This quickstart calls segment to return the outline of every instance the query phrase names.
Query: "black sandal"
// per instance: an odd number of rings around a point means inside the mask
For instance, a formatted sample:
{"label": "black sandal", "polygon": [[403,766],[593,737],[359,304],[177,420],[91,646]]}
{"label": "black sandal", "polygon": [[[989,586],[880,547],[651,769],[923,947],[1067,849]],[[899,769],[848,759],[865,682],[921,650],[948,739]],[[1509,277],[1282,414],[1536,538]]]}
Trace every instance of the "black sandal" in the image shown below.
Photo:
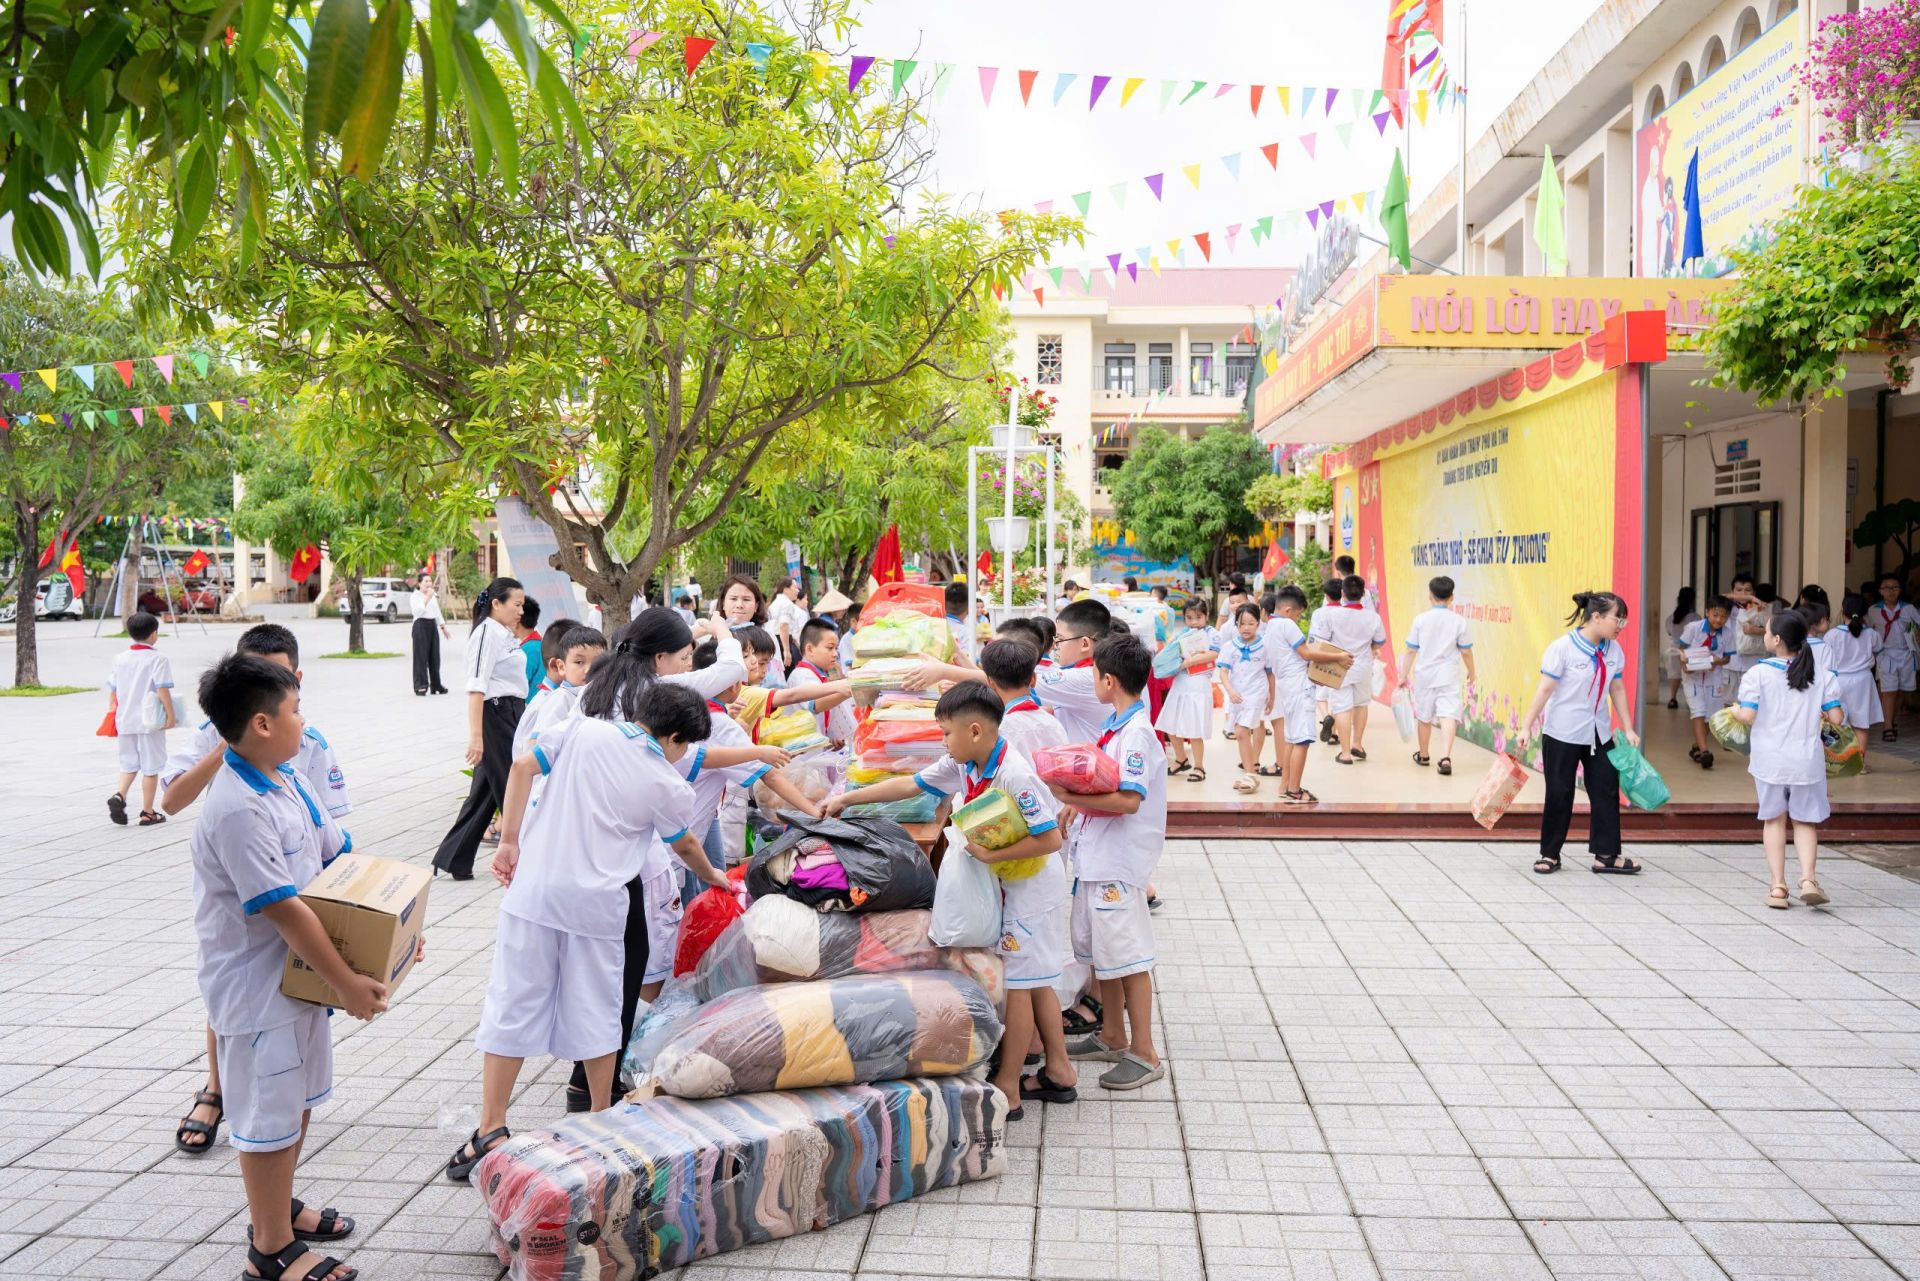
{"label": "black sandal", "polygon": [[1344,756],[1338,754],[1333,758],[1335,763],[1345,765],[1350,765],[1354,763],[1354,759],[1349,756]]}
{"label": "black sandal", "polygon": [[127,825],[127,810],[125,797],[116,793],[109,795],[106,802],[111,822],[117,825]]}
{"label": "black sandal", "polygon": [[[1103,1028],[1103,1009],[1100,1002],[1094,997],[1086,996],[1063,1012],[1063,1029],[1068,1037],[1075,1037],[1098,1033]],[[1077,1007],[1084,1004],[1092,1011],[1092,1019],[1080,1014]]]}
{"label": "black sandal", "polygon": [[1065,1104],[1077,1101],[1077,1087],[1060,1085],[1047,1076],[1044,1069],[1023,1079],[1020,1086],[1020,1101],[1036,1100],[1051,1104]]}
{"label": "black sandal", "polygon": [[1354,760],[1365,762],[1368,758],[1367,752],[1361,748],[1352,748],[1349,753]]}
{"label": "black sandal", "polygon": [[[286,1246],[272,1254],[265,1254],[249,1243],[247,1252],[249,1261],[257,1271],[244,1270],[239,1274],[241,1281],[282,1281],[287,1270],[311,1252],[307,1244],[297,1237]],[[342,1260],[324,1255],[319,1262],[303,1274],[299,1281],[323,1281],[339,1269],[340,1274],[336,1281],[355,1281],[359,1274],[356,1268],[343,1267]]]}
{"label": "black sandal", "polygon": [[167,821],[166,816],[159,812],[142,810],[138,819],[137,825],[143,827],[161,824]]}
{"label": "black sandal", "polygon": [[1167,772],[1170,777],[1188,770],[1191,766],[1189,761],[1183,760],[1169,766]]}
{"label": "black sandal", "polygon": [[1283,773],[1282,769],[1261,765],[1254,771],[1261,777],[1281,777]]}
{"label": "black sandal", "polygon": [[[176,1130],[176,1149],[193,1154],[205,1153],[215,1145],[219,1126],[224,1117],[223,1097],[219,1092],[200,1090],[194,1094],[194,1107],[205,1106],[215,1108],[216,1118],[210,1123],[193,1119],[190,1110],[188,1115],[182,1118]],[[195,1143],[186,1141],[189,1134],[205,1135],[204,1141]]]}
{"label": "black sandal", "polygon": [[566,1088],[565,1101],[566,1111],[570,1114],[588,1112],[592,1110],[592,1097],[589,1089],[569,1084]]}
{"label": "black sandal", "polygon": [[483,1135],[476,1129],[468,1140],[450,1159],[446,1168],[447,1177],[452,1181],[464,1183],[469,1181],[471,1173],[497,1141],[503,1142],[512,1136],[509,1128],[503,1125]]}
{"label": "black sandal", "polygon": [[1451,757],[1443,757],[1438,761],[1436,766],[1438,774],[1449,777],[1452,773]]}
{"label": "black sandal", "polygon": [[1619,854],[1593,856],[1595,865],[1590,869],[1596,874],[1611,874],[1630,875],[1639,873],[1643,866],[1631,859]]}
{"label": "black sandal", "polygon": [[[330,1242],[344,1239],[352,1234],[356,1225],[352,1217],[340,1215],[332,1206],[319,1212],[319,1226],[311,1230],[301,1229],[296,1225],[293,1229],[296,1239],[309,1242]],[[290,1221],[295,1220],[307,1206],[297,1197],[291,1200]],[[252,1228],[250,1224],[247,1230],[248,1240],[252,1241]]]}
{"label": "black sandal", "polygon": [[1426,767],[1432,763],[1431,757],[1416,750],[1413,754],[1412,758],[1417,766]]}
{"label": "black sandal", "polygon": [[1557,872],[1561,866],[1561,860],[1559,856],[1542,856],[1533,863],[1533,871],[1539,875],[1545,875]]}

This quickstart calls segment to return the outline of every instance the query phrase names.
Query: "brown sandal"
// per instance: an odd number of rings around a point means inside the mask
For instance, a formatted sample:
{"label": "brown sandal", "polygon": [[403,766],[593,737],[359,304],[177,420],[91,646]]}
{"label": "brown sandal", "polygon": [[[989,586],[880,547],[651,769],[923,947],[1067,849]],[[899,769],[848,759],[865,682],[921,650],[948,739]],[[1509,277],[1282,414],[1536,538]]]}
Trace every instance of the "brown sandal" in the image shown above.
{"label": "brown sandal", "polygon": [[1787,885],[1779,884],[1771,887],[1766,899],[1766,907],[1783,910],[1792,906]]}

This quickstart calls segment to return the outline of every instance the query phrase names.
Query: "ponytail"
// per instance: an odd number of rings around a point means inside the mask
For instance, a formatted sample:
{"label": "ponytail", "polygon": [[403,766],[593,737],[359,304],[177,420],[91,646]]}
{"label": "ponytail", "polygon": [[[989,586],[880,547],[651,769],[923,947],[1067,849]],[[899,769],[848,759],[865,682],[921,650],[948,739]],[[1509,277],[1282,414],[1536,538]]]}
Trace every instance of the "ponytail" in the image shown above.
{"label": "ponytail", "polygon": [[657,656],[691,647],[693,640],[690,628],[672,609],[651,606],[614,634],[613,646],[600,656],[589,671],[587,684],[580,697],[580,711],[585,715],[602,719],[637,720],[641,694],[655,681]]}
{"label": "ponytail", "polygon": [[513,590],[524,590],[522,585],[518,580],[508,577],[497,577],[488,584],[475,599],[472,612],[472,628],[476,629],[483,622],[490,617],[493,604],[506,598]]}
{"label": "ponytail", "polygon": [[1624,624],[1628,618],[1628,608],[1626,602],[1618,595],[1609,591],[1576,592],[1572,598],[1575,607],[1568,619],[1568,626],[1573,627],[1581,626],[1595,618],[1617,613]]}
{"label": "ponytail", "polygon": [[1857,638],[1862,634],[1867,606],[1864,595],[1857,593],[1849,593],[1842,600],[1842,613],[1847,620],[1846,625],[1849,634]]}
{"label": "ponytail", "polygon": [[1807,645],[1808,628],[1804,616],[1796,611],[1787,611],[1776,615],[1769,621],[1769,630],[1791,656],[1786,673],[1788,688],[1800,692],[1810,687],[1816,673],[1815,663],[1810,649]]}

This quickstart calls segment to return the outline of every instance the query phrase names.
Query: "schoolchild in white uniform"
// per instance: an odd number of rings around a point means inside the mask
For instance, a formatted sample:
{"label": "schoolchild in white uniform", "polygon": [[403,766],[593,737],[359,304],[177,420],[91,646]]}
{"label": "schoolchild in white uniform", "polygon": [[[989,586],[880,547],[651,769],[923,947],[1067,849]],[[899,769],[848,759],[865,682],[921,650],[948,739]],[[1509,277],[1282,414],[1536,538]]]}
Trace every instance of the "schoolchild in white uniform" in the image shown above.
{"label": "schoolchild in white uniform", "polygon": [[1679,646],[1682,651],[1706,651],[1709,667],[1687,669],[1683,683],[1692,724],[1694,743],[1688,756],[1705,770],[1713,767],[1714,759],[1706,721],[1727,703],[1724,670],[1735,656],[1737,633],[1731,620],[1732,604],[1726,597],[1716,595],[1707,601],[1705,617],[1687,625],[1681,632]]}
{"label": "schoolchild in white uniform", "polygon": [[1862,754],[1866,756],[1871,726],[1882,723],[1883,708],[1877,696],[1875,665],[1881,646],[1880,633],[1867,624],[1868,604],[1863,594],[1851,593],[1844,597],[1841,606],[1843,621],[1826,632],[1822,649],[1826,669],[1832,673],[1842,702],[1845,722],[1854,729]]}
{"label": "schoolchild in white uniform", "polygon": [[1261,610],[1251,603],[1240,606],[1235,617],[1235,636],[1220,649],[1214,677],[1226,693],[1228,722],[1234,731],[1240,755],[1240,772],[1232,784],[1236,792],[1251,793],[1258,790],[1258,776],[1274,773],[1258,763],[1274,692],[1274,651],[1269,648],[1262,633]]}
{"label": "schoolchild in white uniform", "polygon": [[[579,698],[593,665],[607,649],[605,637],[597,630],[581,624],[572,624],[565,628],[549,627],[540,641],[546,673],[516,728],[513,741],[514,760],[525,753],[534,735],[558,724],[576,714]],[[537,782],[530,805],[537,803],[539,787]]]}
{"label": "schoolchild in white uniform", "polygon": [[[838,637],[832,623],[824,619],[810,618],[799,628],[796,652],[800,656],[793,669],[793,678],[796,683],[828,684],[836,679]],[[838,747],[851,741],[855,728],[850,692],[812,700],[809,705],[814,714],[821,733]]]}
{"label": "schoolchild in white uniform", "polygon": [[[693,795],[672,764],[709,734],[710,718],[704,700],[688,688],[637,676],[641,659],[618,647],[653,615],[663,615],[684,633],[687,626],[667,609],[656,609],[626,627],[591,679],[578,715],[542,735],[513,767],[494,870],[508,892],[503,896],[491,977],[475,1044],[485,1054],[480,1125],[447,1165],[449,1178],[464,1182],[487,1149],[508,1137],[507,1107],[524,1058],[539,1054],[583,1062],[593,1111],[609,1107],[618,1053],[631,1029],[623,989],[630,970],[623,951],[629,920],[626,889],[640,874],[648,845],[656,835],[674,845],[709,885],[727,886],[686,830]],[[541,805],[528,816],[526,801],[534,772],[551,775]]]}
{"label": "schoolchild in white uniform", "polygon": [[495,578],[476,598],[465,663],[464,689],[468,706],[469,742],[465,760],[473,769],[469,792],[456,818],[437,849],[433,861],[436,872],[447,872],[456,880],[471,880],[477,851],[495,813],[502,807],[515,729],[525,710],[528,685],[525,655],[513,634],[525,606],[525,592],[517,579]]}
{"label": "schoolchild in white uniform", "polygon": [[1093,659],[1094,648],[1113,631],[1112,616],[1104,604],[1094,599],[1074,600],[1058,614],[1052,655],[1053,666],[1039,669],[1036,688],[1045,704],[1051,707],[1071,743],[1091,743],[1101,731],[1108,709],[1098,696]]}
{"label": "schoolchild in white uniform", "polygon": [[1681,637],[1686,626],[1700,618],[1696,608],[1697,591],[1690,585],[1677,589],[1674,609],[1666,618],[1664,624],[1669,644],[1663,658],[1663,664],[1668,683],[1667,707],[1677,710],[1685,673],[1681,649]]}
{"label": "schoolchild in white uniform", "polygon": [[[1001,882],[1003,911],[1000,951],[1008,994],[1006,1027],[994,1083],[1014,1103],[1008,1119],[1019,1120],[1028,1098],[1067,1104],[1077,1098],[1077,1078],[1068,1055],[1054,984],[1062,974],[1066,943],[1068,892],[1057,801],[1024,754],[1011,746],[1000,732],[1006,711],[1002,700],[985,681],[969,680],[952,685],[935,706],[946,754],[911,778],[896,778],[829,798],[825,811],[836,815],[849,805],[906,799],[916,790],[952,800],[956,808],[996,788],[1008,794],[1027,828],[1027,836],[1004,849],[988,850],[968,840],[962,850],[949,846],[947,857],[971,857],[988,865],[1018,859],[1045,858],[1041,871],[1028,878]],[[1026,1049],[1038,1030],[1046,1059],[1036,1078],[1021,1080]]]}
{"label": "schoolchild in white uniform", "polygon": [[1642,865],[1620,853],[1619,778],[1607,754],[1616,730],[1636,749],[1641,741],[1632,726],[1625,681],[1625,655],[1616,638],[1628,623],[1628,607],[1616,593],[1601,591],[1575,593],[1569,631],[1548,644],[1541,661],[1541,679],[1521,719],[1510,753],[1524,760],[1530,739],[1539,736],[1540,766],[1546,788],[1539,855],[1532,868],[1537,875],[1557,872],[1572,817],[1576,774],[1583,770],[1590,809],[1589,847],[1595,873],[1636,874]]}
{"label": "schoolchild in white uniform", "polygon": [[1377,655],[1384,658],[1388,638],[1378,614],[1366,606],[1367,586],[1359,575],[1350,575],[1342,581],[1342,601],[1339,608],[1326,608],[1316,613],[1310,633],[1311,639],[1332,644],[1354,657],[1343,684],[1328,692],[1328,706],[1342,750],[1334,757],[1336,763],[1347,764],[1368,759],[1363,745],[1372,693],[1373,666]]}
{"label": "schoolchild in white uniform", "polygon": [[[1344,554],[1335,558],[1333,562],[1334,575],[1344,583],[1345,577],[1358,575],[1357,562],[1353,556]],[[1379,605],[1377,594],[1368,585],[1361,596],[1361,602],[1366,608],[1378,613]]]}
{"label": "schoolchild in white uniform", "polygon": [[1805,619],[1791,611],[1770,618],[1766,638],[1771,657],[1752,668],[1742,681],[1733,715],[1751,727],[1750,773],[1754,777],[1771,880],[1767,903],[1771,908],[1786,909],[1790,901],[1785,875],[1785,849],[1789,819],[1801,872],[1800,893],[1803,904],[1814,907],[1830,901],[1817,881],[1818,825],[1829,817],[1825,754],[1821,737],[1822,722],[1841,724],[1845,716],[1833,674],[1819,671],[1809,646]]}
{"label": "schoolchild in white uniform", "polygon": [[1143,697],[1151,672],[1151,655],[1135,636],[1125,632],[1106,638],[1094,651],[1097,692],[1110,713],[1094,742],[1119,763],[1120,780],[1115,792],[1091,795],[1054,792],[1056,800],[1078,812],[1069,841],[1074,878],[1071,930],[1075,959],[1091,964],[1101,987],[1103,1028],[1068,1045],[1070,1055],[1114,1064],[1098,1080],[1104,1089],[1133,1090],[1164,1077],[1165,1069],[1152,1039],[1153,970],[1156,958],[1149,904],[1149,886],[1164,846],[1167,808],[1164,752],[1151,724]]}
{"label": "schoolchild in white uniform", "polygon": [[980,654],[981,673],[987,683],[1002,700],[1005,710],[999,728],[999,734],[1031,763],[1038,750],[1068,745],[1066,733],[1034,687],[1038,656],[1024,635],[1003,633],[983,647]]}
{"label": "schoolchild in white uniform", "polygon": [[1753,576],[1745,572],[1734,575],[1727,596],[1731,604],[1730,621],[1734,639],[1729,661],[1722,674],[1721,707],[1730,703],[1744,673],[1766,655],[1764,638],[1766,620],[1774,611],[1770,584],[1764,599],[1758,591]]}
{"label": "schoolchild in white uniform", "polygon": [[141,827],[165,822],[165,815],[154,808],[160,773],[166,759],[165,732],[179,724],[172,697],[173,678],[169,659],[151,644],[158,630],[158,619],[142,610],[129,616],[125,625],[132,644],[115,657],[107,683],[115,722],[120,770],[116,790],[106,799],[110,820],[119,826],[128,824],[126,798],[136,776],[142,783],[142,805],[138,821]]}
{"label": "schoolchild in white uniform", "polygon": [[944,589],[945,624],[951,637],[956,661],[972,665],[976,648],[974,629],[966,617],[968,605],[968,585],[963,582],[949,582]]}
{"label": "schoolchild in white uniform", "polygon": [[1431,734],[1436,722],[1440,730],[1437,770],[1442,775],[1452,774],[1450,755],[1459,723],[1466,713],[1461,681],[1463,670],[1469,687],[1474,679],[1473,655],[1465,618],[1450,606],[1456,588],[1452,577],[1441,575],[1429,580],[1430,608],[1415,618],[1407,633],[1401,683],[1410,693],[1418,738],[1415,763],[1424,767],[1433,759],[1429,754]]}
{"label": "schoolchild in white uniform", "polygon": [[[1210,653],[1217,655],[1220,648],[1217,632],[1208,625],[1208,604],[1197,597],[1187,602],[1182,614],[1182,627],[1166,639],[1166,650],[1182,655],[1181,663],[1170,684],[1155,722],[1157,729],[1166,736],[1174,761],[1169,767],[1170,773],[1184,773],[1189,782],[1204,782],[1206,775],[1204,764],[1205,739],[1210,735],[1213,716],[1213,675],[1208,669],[1188,670],[1187,663]],[[1187,643],[1188,638],[1205,638],[1201,648],[1194,651]]]}
{"label": "schoolchild in white uniform", "polygon": [[[228,746],[210,716],[195,731],[186,747],[171,754],[161,773],[163,811],[176,816],[198,799],[223,765]],[[296,754],[289,763],[305,784],[305,791],[335,824],[352,811],[344,774],[327,739],[309,723],[303,729]],[[211,1148],[224,1115],[216,1037],[210,1024],[207,1029],[207,1074],[205,1086],[194,1095],[194,1105],[176,1126],[176,1149],[190,1154],[204,1152]],[[236,653],[256,656],[293,672],[297,682],[301,680],[297,638],[281,624],[261,623],[243,632],[236,645]],[[352,850],[352,834],[341,831],[339,853]]]}
{"label": "schoolchild in white uniform", "polygon": [[1901,599],[1902,583],[1898,574],[1887,573],[1879,581],[1880,599],[1867,612],[1865,625],[1879,633],[1881,644],[1875,667],[1884,724],[1881,740],[1892,743],[1898,739],[1897,721],[1903,700],[1916,689],[1916,670],[1920,660],[1916,631],[1920,629],[1920,610]]}
{"label": "schoolchild in white uniform", "polygon": [[[1344,580],[1340,577],[1332,577],[1321,584],[1322,602],[1312,610],[1306,630],[1311,638],[1322,625],[1322,612],[1339,609],[1343,606]],[[1315,684],[1316,714],[1320,719],[1319,740],[1325,745],[1334,745],[1338,741],[1335,735],[1335,718],[1331,709],[1329,688]]]}
{"label": "schoolchild in white uniform", "polygon": [[335,1241],[354,1231],[353,1220],[334,1211],[315,1212],[293,1199],[293,1181],[311,1109],[330,1098],[334,1082],[329,1010],[281,994],[281,976],[291,950],[337,991],[346,1013],[367,1020],[386,1007],[386,984],[348,968],[299,892],[339,851],[345,840],[290,764],[302,737],[298,682],[292,670],[244,653],[219,660],[201,679],[198,700],[229,745],[206,790],[206,800],[191,840],[199,983],[216,1041],[232,1147],[238,1149],[251,1224],[248,1258],[253,1272],[272,1279],[297,1268],[300,1275],[344,1281],[355,1272],[309,1250],[306,1241]]}
{"label": "schoolchild in white uniform", "polygon": [[1307,675],[1309,662],[1329,663],[1344,669],[1354,661],[1349,653],[1329,643],[1309,639],[1300,626],[1307,602],[1303,590],[1287,583],[1275,595],[1275,612],[1265,629],[1265,642],[1274,659],[1275,703],[1270,714],[1282,746],[1279,750],[1282,777],[1280,803],[1299,806],[1315,803],[1318,798],[1304,787],[1302,781],[1309,751],[1316,734],[1316,686]]}

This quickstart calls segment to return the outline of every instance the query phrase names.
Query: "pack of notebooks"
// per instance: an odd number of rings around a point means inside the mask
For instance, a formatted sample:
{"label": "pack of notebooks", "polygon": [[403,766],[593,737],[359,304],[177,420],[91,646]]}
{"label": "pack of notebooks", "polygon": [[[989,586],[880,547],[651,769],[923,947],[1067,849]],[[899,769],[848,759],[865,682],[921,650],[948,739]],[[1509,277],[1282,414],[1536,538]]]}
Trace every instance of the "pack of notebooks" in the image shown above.
{"label": "pack of notebooks", "polygon": [[486,1200],[495,1250],[515,1281],[630,1281],[745,1246],[803,1234],[939,1188],[997,1176],[1005,1171],[1006,1098],[985,1081],[956,1076],[754,1094],[694,1101],[662,1096],[643,1103],[620,1103],[605,1113],[573,1115],[552,1129],[520,1134],[487,1156],[473,1177]]}

